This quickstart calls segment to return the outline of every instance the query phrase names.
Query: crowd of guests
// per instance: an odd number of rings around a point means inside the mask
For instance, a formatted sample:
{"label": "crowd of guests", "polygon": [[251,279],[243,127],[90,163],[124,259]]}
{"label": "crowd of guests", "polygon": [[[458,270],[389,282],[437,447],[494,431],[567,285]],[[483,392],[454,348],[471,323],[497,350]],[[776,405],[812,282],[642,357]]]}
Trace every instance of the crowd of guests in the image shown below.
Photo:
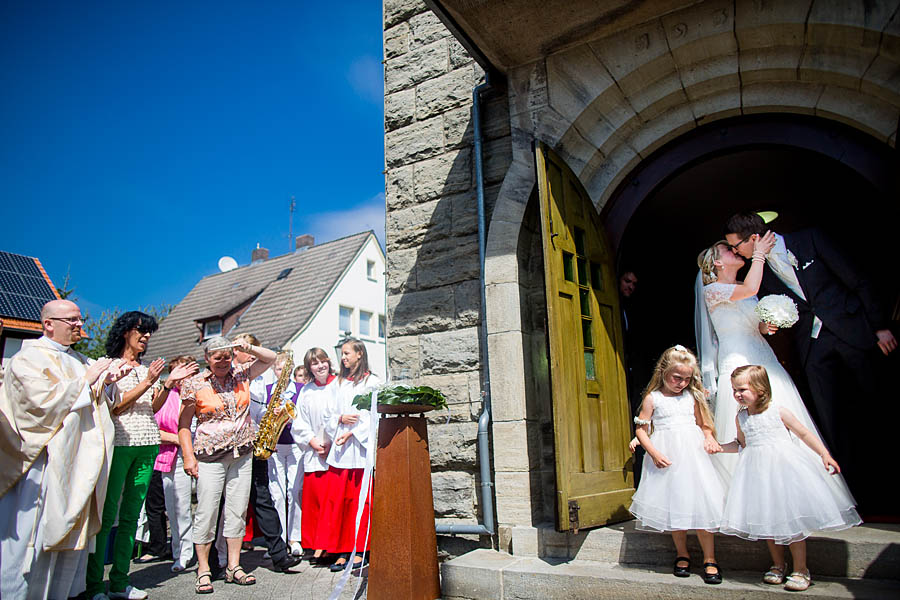
{"label": "crowd of guests", "polygon": [[[145,361],[146,346],[159,325],[152,316],[134,310],[121,316],[109,331],[105,357],[94,362],[70,348],[81,339],[83,322],[79,307],[68,300],[47,302],[41,313],[44,336],[27,344],[10,360],[0,392],[0,509],[10,517],[0,528],[0,598],[121,598],[139,600],[149,595],[131,584],[129,576],[140,521],[149,535],[138,563],[171,558],[171,572],[178,573],[197,562],[195,593],[212,593],[217,575],[236,585],[253,585],[257,578],[241,566],[241,553],[262,538],[273,571],[286,572],[305,559],[335,571],[367,565],[369,494],[360,493],[370,432],[368,413],[352,406],[353,397],[377,386],[381,380],[370,372],[365,345],[354,338],[343,341],[338,367],[320,347],[307,350],[278,399],[272,393],[288,358],[262,346],[251,334],[207,339],[203,346],[204,369],[193,356]],[[296,416],[279,437],[275,452],[266,460],[253,456],[259,422],[267,410],[280,411],[286,402],[295,404]],[[355,524],[361,495],[365,499],[359,532]],[[103,565],[112,561],[107,584]]]}

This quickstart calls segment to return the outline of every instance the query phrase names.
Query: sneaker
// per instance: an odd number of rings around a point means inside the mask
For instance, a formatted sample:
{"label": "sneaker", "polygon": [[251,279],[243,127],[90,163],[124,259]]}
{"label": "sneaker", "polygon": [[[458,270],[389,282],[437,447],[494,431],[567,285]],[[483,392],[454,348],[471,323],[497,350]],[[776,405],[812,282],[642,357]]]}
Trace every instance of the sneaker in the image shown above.
{"label": "sneaker", "polygon": [[129,600],[145,600],[148,596],[147,592],[128,584],[123,592],[119,592],[109,591],[108,597],[112,600],[116,599]]}
{"label": "sneaker", "polygon": [[299,542],[292,542],[290,545],[290,553],[295,556],[302,556],[303,552],[303,549]]}

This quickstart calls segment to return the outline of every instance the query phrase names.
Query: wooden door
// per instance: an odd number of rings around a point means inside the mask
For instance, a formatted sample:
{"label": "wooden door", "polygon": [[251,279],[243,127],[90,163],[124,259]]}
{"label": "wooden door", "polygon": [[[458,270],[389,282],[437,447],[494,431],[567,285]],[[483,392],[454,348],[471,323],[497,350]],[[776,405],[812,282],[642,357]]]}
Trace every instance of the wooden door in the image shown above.
{"label": "wooden door", "polygon": [[542,143],[536,149],[548,322],[549,354],[556,460],[558,529],[562,531],[596,526],[630,518],[628,511],[634,486],[628,443],[632,435],[631,420],[623,362],[623,336],[614,261],[604,229],[587,193],[565,163]]}

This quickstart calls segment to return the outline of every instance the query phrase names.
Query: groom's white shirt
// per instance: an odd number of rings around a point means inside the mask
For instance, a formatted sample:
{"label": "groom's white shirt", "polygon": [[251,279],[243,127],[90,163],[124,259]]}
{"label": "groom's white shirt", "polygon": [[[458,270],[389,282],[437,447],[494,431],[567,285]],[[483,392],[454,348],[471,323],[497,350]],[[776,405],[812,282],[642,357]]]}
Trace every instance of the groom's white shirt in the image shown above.
{"label": "groom's white shirt", "polygon": [[[807,300],[806,296],[800,285],[793,262],[796,262],[796,258],[792,261],[793,256],[786,247],[783,235],[775,234],[776,241],[775,245],[766,257],[766,259],[770,267],[779,279],[802,299]],[[821,331],[822,325],[822,321],[814,314],[811,334],[811,338],[816,339]]]}

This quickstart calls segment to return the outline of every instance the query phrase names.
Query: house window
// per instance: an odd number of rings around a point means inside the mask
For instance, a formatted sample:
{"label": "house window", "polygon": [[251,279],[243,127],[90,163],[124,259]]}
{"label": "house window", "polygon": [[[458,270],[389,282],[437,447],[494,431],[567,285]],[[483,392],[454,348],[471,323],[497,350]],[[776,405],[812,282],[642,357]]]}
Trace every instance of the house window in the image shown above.
{"label": "house window", "polygon": [[371,336],[372,332],[372,320],[373,314],[369,312],[364,311],[360,311],[360,336]]}
{"label": "house window", "polygon": [[208,339],[212,337],[222,335],[222,320],[215,320],[204,323],[204,339]]}
{"label": "house window", "polygon": [[378,330],[378,337],[382,339],[385,338],[386,328],[386,320],[384,315],[379,315]]}
{"label": "house window", "polygon": [[348,332],[352,332],[352,317],[353,309],[345,306],[339,306],[339,329],[341,333]]}
{"label": "house window", "polygon": [[375,265],[375,261],[367,260],[367,275],[368,279],[372,280],[376,280]]}

